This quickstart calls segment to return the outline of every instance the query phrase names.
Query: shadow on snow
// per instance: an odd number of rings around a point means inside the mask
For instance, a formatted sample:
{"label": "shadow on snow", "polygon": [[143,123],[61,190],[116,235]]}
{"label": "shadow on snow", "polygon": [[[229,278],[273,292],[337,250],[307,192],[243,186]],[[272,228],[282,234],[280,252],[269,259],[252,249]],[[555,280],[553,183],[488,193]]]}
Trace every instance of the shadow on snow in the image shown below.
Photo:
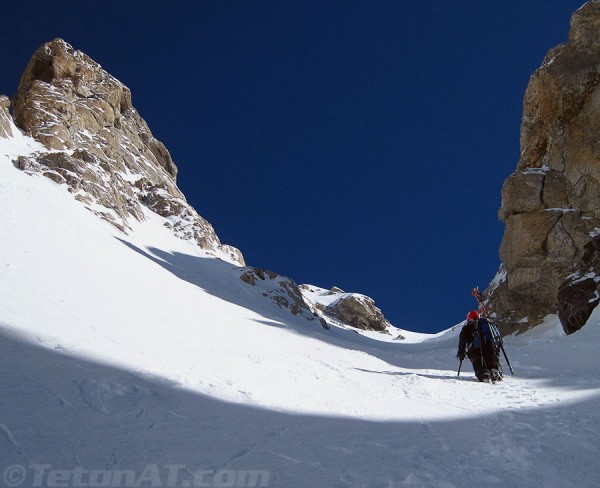
{"label": "shadow on snow", "polygon": [[289,414],[220,401],[211,397],[184,390],[167,381],[41,347],[6,330],[5,326],[0,328],[0,379],[2,386],[0,401],[0,448],[2,468],[12,465],[49,464],[55,469],[134,470],[140,474],[148,464],[185,466],[188,474],[198,470],[265,470],[270,473],[269,486],[288,488],[314,486],[332,487],[481,486],[493,479],[505,486],[594,486],[600,474],[597,458],[600,453],[596,430],[600,417],[598,400],[591,400],[567,407],[503,412],[475,419],[402,422],[374,422],[355,419]]}
{"label": "shadow on snow", "polygon": [[[278,307],[275,303],[263,297],[258,289],[239,279],[239,267],[215,258],[207,258],[176,252],[169,252],[153,247],[145,250],[120,238],[115,238],[130,249],[157,264],[177,277],[221,299],[255,312],[265,318],[256,322],[274,327],[285,328],[297,333],[321,340],[340,347],[364,352],[400,368],[429,370],[428,374],[433,378],[446,379],[474,380],[474,375],[468,359],[463,364],[460,378],[447,373],[458,370],[458,362],[455,357],[458,337],[415,344],[393,343],[373,340],[354,331],[333,327],[325,332],[318,320],[310,321],[301,316],[294,316],[286,309]],[[600,380],[591,386],[588,381],[578,386],[570,375],[556,373],[556,358],[537,354],[535,359],[549,362],[546,369],[528,365],[525,353],[522,358],[518,355],[523,349],[519,346],[512,347],[507,345],[507,352],[516,373],[515,378],[543,379],[546,385],[573,389],[600,388]],[[579,345],[572,351],[560,358],[560,363],[566,370],[571,363],[575,371],[581,360],[578,351],[583,346]],[[501,358],[507,379],[511,377],[503,358]],[[439,371],[439,375],[431,374],[432,370]],[[588,353],[596,355],[595,348]]]}

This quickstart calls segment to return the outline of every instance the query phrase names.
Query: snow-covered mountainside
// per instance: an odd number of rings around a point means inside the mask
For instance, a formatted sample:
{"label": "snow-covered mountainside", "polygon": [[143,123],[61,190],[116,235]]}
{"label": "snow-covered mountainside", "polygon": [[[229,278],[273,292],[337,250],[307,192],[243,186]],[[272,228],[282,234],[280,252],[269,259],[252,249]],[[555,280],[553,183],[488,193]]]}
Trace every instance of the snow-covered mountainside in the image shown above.
{"label": "snow-covered mountainside", "polygon": [[[242,267],[245,262],[240,251],[232,246],[222,244],[212,226],[188,203],[176,183],[177,169],[166,147],[153,136],[148,126],[133,106],[131,91],[93,60],[61,39],[56,39],[39,48],[28,63],[12,103],[14,121],[9,109],[11,102],[7,97],[0,96],[0,136],[8,140],[22,140],[21,130],[36,143],[36,149],[11,152],[10,157],[16,167],[31,175],[42,175],[61,185],[88,210],[128,235],[141,222],[148,220],[158,222],[175,236],[202,249],[207,254]],[[328,328],[331,320],[344,327],[348,325],[362,330],[386,332],[390,325],[368,297],[344,300],[325,313],[309,304],[294,281],[271,271],[248,267],[239,270],[238,277],[248,286],[255,287],[254,294],[259,290],[263,300],[273,301],[281,308]]]}
{"label": "snow-covered mountainside", "polygon": [[[598,377],[600,326],[599,314],[581,331],[565,338],[555,317],[527,335],[507,339],[506,348],[517,374],[496,385],[478,383],[465,363],[459,378],[455,356],[458,326],[432,336],[397,331],[408,339],[371,331],[357,331],[331,321],[326,331],[308,310],[296,313],[262,295],[272,290],[270,273],[258,273],[253,286],[239,277],[252,270],[219,259],[192,240],[181,240],[164,223],[165,218],[142,206],[143,218],[131,221],[127,233],[95,215],[74,199],[67,186],[15,168],[14,160],[46,149],[11,126],[11,136],[0,138],[0,372],[0,470],[5,486],[164,486],[399,487],[520,486],[593,487],[599,482],[600,381]],[[317,287],[307,287],[316,303],[325,299]]]}

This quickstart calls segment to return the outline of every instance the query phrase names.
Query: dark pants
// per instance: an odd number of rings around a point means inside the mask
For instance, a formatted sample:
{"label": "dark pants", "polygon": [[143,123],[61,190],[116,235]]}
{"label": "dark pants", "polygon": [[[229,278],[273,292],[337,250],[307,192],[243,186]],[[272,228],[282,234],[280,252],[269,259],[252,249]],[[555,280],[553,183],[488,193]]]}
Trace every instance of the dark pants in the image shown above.
{"label": "dark pants", "polygon": [[[482,381],[486,375],[491,376],[491,370],[499,370],[498,357],[491,346],[489,348],[483,348],[483,351],[473,348],[468,351],[468,356],[472,363],[475,374],[478,379]],[[482,357],[482,351],[483,353],[483,360]]]}

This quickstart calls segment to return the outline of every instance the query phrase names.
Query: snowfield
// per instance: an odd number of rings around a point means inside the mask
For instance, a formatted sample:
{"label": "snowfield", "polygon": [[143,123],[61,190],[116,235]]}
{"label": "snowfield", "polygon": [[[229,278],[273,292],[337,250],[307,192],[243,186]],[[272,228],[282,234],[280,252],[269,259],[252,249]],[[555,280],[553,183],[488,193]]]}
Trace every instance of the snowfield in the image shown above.
{"label": "snowfield", "polygon": [[174,236],[163,226],[164,220],[150,212],[127,236],[96,217],[62,187],[45,178],[25,175],[11,164],[15,155],[41,149],[21,135],[0,142],[0,362],[0,472],[5,486],[144,486],[427,487],[497,486],[502,487],[597,487],[600,483],[600,375],[600,313],[596,312],[584,330],[566,338],[555,316],[530,333],[504,341],[516,375],[494,385],[477,383],[467,361],[458,378],[456,352],[460,325],[430,336],[410,333],[404,343],[376,333],[361,334],[338,326],[325,331],[318,322],[292,316],[239,279],[239,269]]}

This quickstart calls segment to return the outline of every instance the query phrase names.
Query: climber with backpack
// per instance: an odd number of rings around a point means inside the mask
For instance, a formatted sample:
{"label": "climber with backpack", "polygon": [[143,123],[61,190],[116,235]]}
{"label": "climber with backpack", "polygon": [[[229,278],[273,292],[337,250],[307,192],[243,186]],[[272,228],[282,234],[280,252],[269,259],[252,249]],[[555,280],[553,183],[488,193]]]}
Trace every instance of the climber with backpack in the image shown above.
{"label": "climber with backpack", "polygon": [[457,358],[462,361],[467,356],[472,363],[475,374],[480,382],[494,382],[503,380],[503,375],[499,357],[500,350],[498,341],[499,335],[496,325],[489,321],[484,317],[480,317],[478,310],[473,310],[467,314],[467,320],[460,333]]}

